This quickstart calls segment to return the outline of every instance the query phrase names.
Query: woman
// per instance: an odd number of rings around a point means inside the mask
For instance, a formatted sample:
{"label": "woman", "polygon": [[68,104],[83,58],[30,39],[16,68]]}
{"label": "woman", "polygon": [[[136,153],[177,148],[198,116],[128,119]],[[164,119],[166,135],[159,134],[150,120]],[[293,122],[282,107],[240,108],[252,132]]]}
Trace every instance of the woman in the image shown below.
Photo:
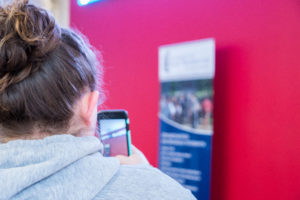
{"label": "woman", "polygon": [[46,11],[29,4],[28,1],[17,1],[12,5],[0,8],[0,150],[0,199],[123,199],[195,199],[191,193],[169,177],[148,165],[137,149],[131,157],[106,158],[101,155],[102,147],[100,142],[94,135],[96,127],[96,117],[98,100],[102,93],[97,86],[97,69],[99,65],[95,55],[91,50],[88,44],[77,34],[70,30],[60,28]]}

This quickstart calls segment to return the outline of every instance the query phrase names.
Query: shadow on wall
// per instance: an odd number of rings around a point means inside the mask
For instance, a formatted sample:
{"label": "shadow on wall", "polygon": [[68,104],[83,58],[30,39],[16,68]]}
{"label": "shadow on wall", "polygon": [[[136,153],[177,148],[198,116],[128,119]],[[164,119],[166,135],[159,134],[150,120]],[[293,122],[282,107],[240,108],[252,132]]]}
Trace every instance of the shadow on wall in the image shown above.
{"label": "shadow on wall", "polygon": [[241,62],[236,59],[241,53],[241,51],[239,48],[231,47],[225,48],[216,48],[216,68],[214,84],[214,88],[215,92],[214,97],[214,128],[212,159],[212,172],[211,195],[211,199],[226,199],[226,196],[228,179],[230,179],[230,175],[228,172],[229,155],[228,151],[230,143],[228,134],[233,129],[229,127],[232,122],[229,121],[233,118],[229,117],[229,115],[235,108],[232,106],[231,97],[234,91],[233,90],[234,76],[238,76],[238,74],[232,66],[236,66],[236,63],[233,64],[233,62]]}

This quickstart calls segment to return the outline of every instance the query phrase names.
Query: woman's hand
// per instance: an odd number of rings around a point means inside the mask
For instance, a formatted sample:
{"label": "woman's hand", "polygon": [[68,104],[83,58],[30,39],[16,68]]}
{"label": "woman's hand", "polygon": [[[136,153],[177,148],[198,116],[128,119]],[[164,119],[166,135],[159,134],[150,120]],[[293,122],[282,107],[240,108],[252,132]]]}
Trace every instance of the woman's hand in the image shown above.
{"label": "woman's hand", "polygon": [[120,162],[121,165],[134,165],[145,164],[149,164],[148,160],[146,158],[142,152],[135,147],[136,146],[131,145],[131,149],[132,153],[131,156],[127,157],[129,156],[117,155],[116,157]]}

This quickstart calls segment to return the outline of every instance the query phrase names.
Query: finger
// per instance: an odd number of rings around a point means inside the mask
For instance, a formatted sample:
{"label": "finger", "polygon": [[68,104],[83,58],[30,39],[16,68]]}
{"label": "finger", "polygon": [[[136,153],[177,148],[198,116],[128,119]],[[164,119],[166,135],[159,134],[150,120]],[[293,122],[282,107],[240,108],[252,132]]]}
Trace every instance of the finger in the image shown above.
{"label": "finger", "polygon": [[128,157],[122,155],[118,155],[114,157],[117,158],[119,160],[120,164],[125,164],[129,162],[130,160],[129,161]]}

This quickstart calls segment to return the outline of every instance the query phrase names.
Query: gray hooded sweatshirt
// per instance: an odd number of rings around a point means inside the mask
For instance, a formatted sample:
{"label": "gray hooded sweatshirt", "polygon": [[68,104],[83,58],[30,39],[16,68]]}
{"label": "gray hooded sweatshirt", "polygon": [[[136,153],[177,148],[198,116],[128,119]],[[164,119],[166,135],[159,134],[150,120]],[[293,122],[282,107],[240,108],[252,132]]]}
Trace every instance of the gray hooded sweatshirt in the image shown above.
{"label": "gray hooded sweatshirt", "polygon": [[0,200],[12,199],[25,200],[101,200],[105,199],[112,200],[144,200],[151,199],[174,200],[178,199],[186,200],[195,199],[191,192],[185,189],[175,181],[158,170],[148,165],[138,165],[134,166],[126,165],[120,165],[118,161],[114,158],[108,158],[101,155],[102,146],[99,140],[95,137],[76,137],[69,135],[57,135],[38,140],[17,140],[2,144],[0,144]]}

